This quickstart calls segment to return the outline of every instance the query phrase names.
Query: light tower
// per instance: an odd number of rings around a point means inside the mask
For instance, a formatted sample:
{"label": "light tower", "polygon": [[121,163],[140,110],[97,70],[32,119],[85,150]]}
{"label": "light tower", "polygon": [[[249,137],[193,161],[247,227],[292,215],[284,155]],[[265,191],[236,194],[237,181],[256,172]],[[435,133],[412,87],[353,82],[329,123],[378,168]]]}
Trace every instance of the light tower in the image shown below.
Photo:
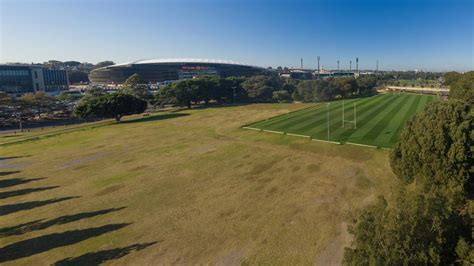
{"label": "light tower", "polygon": [[360,59],[356,58],[356,71],[359,75],[359,71],[358,64],[359,60]]}
{"label": "light tower", "polygon": [[339,72],[339,60],[337,60],[337,69]]}
{"label": "light tower", "polygon": [[318,66],[318,73],[320,73],[320,56],[317,56]]}

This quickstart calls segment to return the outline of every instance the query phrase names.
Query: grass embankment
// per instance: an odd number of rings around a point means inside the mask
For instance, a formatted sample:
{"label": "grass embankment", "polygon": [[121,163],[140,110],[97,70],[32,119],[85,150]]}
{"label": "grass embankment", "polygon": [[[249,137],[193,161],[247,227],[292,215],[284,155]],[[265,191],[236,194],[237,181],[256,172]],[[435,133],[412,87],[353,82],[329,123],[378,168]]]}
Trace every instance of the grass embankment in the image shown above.
{"label": "grass embankment", "polygon": [[45,265],[57,262],[73,262],[85,265],[100,262],[124,264],[171,264],[220,263],[283,264],[316,263],[322,265],[340,262],[344,245],[348,242],[346,225],[352,212],[382,194],[386,195],[396,181],[389,168],[387,152],[352,146],[340,146],[311,142],[304,139],[240,129],[242,125],[309,106],[301,104],[268,104],[194,110],[148,117],[127,122],[80,130],[37,140],[0,147],[0,262],[27,265]]}
{"label": "grass embankment", "polygon": [[[417,112],[423,109],[425,105],[432,101],[437,100],[435,96],[420,95],[414,94],[404,93],[402,94],[383,94],[366,98],[345,100],[344,103],[345,108],[344,117],[346,121],[343,128],[342,125],[343,101],[339,101],[331,102],[329,106],[329,140],[331,141],[356,143],[386,148],[391,148],[398,140],[399,132],[406,122],[410,118]],[[315,139],[328,140],[328,112],[325,104],[324,104],[264,121],[259,122],[249,125],[250,127],[262,129],[310,136]],[[353,121],[356,116],[356,126],[354,129],[354,124],[347,121]],[[355,101],[356,107],[353,106]]]}

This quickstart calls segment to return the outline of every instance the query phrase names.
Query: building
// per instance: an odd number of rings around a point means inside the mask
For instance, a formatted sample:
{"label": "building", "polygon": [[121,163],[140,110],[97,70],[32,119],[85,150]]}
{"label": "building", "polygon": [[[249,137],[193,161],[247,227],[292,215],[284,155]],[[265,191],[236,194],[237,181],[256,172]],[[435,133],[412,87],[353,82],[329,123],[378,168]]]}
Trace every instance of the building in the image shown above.
{"label": "building", "polygon": [[52,95],[56,95],[65,90],[68,90],[69,85],[67,72],[63,70],[48,69],[40,65],[1,64],[0,67],[0,91],[3,92],[14,95],[19,95],[27,93],[45,92]]}
{"label": "building", "polygon": [[144,83],[161,84],[186,79],[191,79],[200,76],[216,76],[220,77],[239,76],[250,76],[270,73],[270,70],[260,67],[247,65],[232,61],[225,60],[203,59],[160,59],[156,60],[145,60],[108,66],[96,69],[89,74],[89,80],[94,83],[103,84],[121,84],[129,77],[134,74],[138,74]]}

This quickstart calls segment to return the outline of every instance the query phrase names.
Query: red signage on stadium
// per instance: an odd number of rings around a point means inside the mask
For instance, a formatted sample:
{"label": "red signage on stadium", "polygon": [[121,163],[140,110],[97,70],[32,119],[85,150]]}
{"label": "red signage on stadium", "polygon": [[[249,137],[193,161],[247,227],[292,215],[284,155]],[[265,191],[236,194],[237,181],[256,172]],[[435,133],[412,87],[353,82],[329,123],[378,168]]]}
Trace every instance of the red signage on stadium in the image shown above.
{"label": "red signage on stadium", "polygon": [[198,66],[182,66],[182,68],[180,69],[185,70],[208,70],[209,68],[210,67]]}

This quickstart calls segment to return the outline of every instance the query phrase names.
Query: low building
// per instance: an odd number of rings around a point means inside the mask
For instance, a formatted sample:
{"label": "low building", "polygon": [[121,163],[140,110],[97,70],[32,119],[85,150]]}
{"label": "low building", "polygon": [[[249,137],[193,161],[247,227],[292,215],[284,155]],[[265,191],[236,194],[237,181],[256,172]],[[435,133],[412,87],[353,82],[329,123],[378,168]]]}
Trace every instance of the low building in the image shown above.
{"label": "low building", "polygon": [[68,76],[66,71],[62,70],[49,69],[40,65],[3,64],[0,67],[0,92],[4,92],[10,94],[18,96],[27,93],[45,92],[51,95],[56,95],[63,91],[68,90],[69,86]]}

